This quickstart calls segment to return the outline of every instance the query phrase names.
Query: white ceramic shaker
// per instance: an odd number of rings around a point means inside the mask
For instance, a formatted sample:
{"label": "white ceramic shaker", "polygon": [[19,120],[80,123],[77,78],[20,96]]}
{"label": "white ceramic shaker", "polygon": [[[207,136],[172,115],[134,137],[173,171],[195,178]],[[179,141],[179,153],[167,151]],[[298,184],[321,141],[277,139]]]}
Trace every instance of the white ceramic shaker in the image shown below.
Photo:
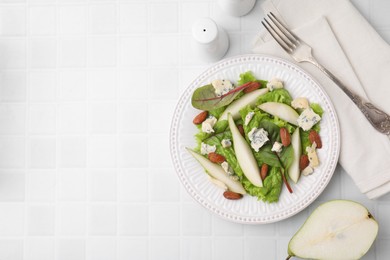
{"label": "white ceramic shaker", "polygon": [[250,12],[253,8],[256,2],[256,0],[218,0],[218,3],[221,9],[232,16],[236,16],[237,17],[245,15]]}
{"label": "white ceramic shaker", "polygon": [[198,20],[193,24],[192,31],[192,37],[193,35],[192,44],[192,48],[195,53],[204,61],[209,62],[214,62],[220,60],[226,53],[229,47],[229,39],[227,34],[224,29],[217,25],[216,22],[209,18],[203,18]]}

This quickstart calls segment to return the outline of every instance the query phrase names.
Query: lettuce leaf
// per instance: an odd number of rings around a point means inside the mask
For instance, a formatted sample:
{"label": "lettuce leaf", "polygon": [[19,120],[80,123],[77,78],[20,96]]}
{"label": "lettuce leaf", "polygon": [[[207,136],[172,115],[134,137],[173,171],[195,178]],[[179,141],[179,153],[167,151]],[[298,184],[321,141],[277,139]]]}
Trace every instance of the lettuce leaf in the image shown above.
{"label": "lettuce leaf", "polygon": [[195,133],[195,138],[197,145],[194,149],[195,151],[199,152],[200,150],[201,143],[208,138],[212,137],[213,136],[225,132],[228,127],[228,121],[226,120],[220,120],[222,121],[218,121],[213,127],[215,132],[213,133],[206,133],[201,130],[201,125],[197,125],[197,127],[199,130],[199,131],[196,135]]}
{"label": "lettuce leaf", "polygon": [[283,89],[276,89],[272,91],[260,96],[257,101],[256,105],[259,105],[266,102],[274,102],[283,103],[289,105],[291,105],[292,98],[289,93],[286,89],[282,88]]}
{"label": "lettuce leaf", "polygon": [[[311,103],[310,106],[315,113],[322,117],[323,113],[323,110],[321,106],[317,103]],[[318,133],[320,130],[320,122],[318,122],[318,123],[314,125],[312,129],[316,130]]]}
{"label": "lettuce leaf", "polygon": [[209,111],[209,114],[217,118],[218,120],[219,118],[225,110],[226,109],[226,105],[225,107],[222,107],[215,109]]}
{"label": "lettuce leaf", "polygon": [[271,203],[273,202],[277,202],[279,198],[281,192],[282,186],[282,178],[280,170],[280,168],[276,167],[271,167],[268,174],[263,183],[264,201]]}

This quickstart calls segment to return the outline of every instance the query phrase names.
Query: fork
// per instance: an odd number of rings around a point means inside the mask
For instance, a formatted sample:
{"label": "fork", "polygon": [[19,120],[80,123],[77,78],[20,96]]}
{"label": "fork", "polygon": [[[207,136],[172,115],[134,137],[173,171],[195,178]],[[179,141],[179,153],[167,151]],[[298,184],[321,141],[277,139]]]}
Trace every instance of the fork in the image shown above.
{"label": "fork", "polygon": [[344,92],[356,105],[376,130],[386,135],[390,135],[390,116],[370,102],[366,101],[358,95],[354,93],[335,76],[315,59],[312,54],[312,48],[291,31],[271,12],[267,16],[261,23],[281,47],[298,62],[307,62],[311,63],[317,67],[337,85],[341,88]]}

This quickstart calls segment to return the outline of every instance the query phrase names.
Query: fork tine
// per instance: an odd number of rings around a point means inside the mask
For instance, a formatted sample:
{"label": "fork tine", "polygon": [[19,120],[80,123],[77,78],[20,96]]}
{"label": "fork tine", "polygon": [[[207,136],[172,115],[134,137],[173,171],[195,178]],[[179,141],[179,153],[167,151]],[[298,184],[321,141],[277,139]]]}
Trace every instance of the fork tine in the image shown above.
{"label": "fork tine", "polygon": [[271,34],[271,35],[283,48],[283,49],[289,53],[293,52],[294,45],[285,37],[283,33],[282,33],[276,28],[271,24],[269,23],[267,19],[264,19],[265,25],[262,21],[262,23]]}
{"label": "fork tine", "polygon": [[267,13],[267,15],[280,30],[283,31],[287,38],[289,38],[290,41],[295,44],[298,42],[299,42],[299,37],[297,36],[284,25],[271,11],[268,15]]}
{"label": "fork tine", "polygon": [[276,23],[271,20],[271,22],[269,22],[266,18],[265,21],[273,30],[292,50],[296,48],[296,44],[295,46],[296,41],[294,40],[290,40],[289,36],[281,29],[280,28]]}
{"label": "fork tine", "polygon": [[[287,45],[273,29],[272,28],[271,30],[272,26],[271,27],[266,19],[264,20],[268,23],[267,24],[262,21],[262,24],[270,34],[283,49],[288,53],[292,53],[292,49]],[[269,25],[270,27],[267,26]]]}

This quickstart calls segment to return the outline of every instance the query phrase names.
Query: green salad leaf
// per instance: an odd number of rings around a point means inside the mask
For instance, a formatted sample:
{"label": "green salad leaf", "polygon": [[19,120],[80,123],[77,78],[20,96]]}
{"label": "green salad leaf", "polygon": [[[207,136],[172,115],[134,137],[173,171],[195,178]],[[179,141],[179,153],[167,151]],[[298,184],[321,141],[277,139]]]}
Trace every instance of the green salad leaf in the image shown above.
{"label": "green salad leaf", "polygon": [[240,79],[238,80],[238,84],[241,85],[250,82],[259,82],[261,87],[265,87],[267,83],[267,81],[263,80],[259,80],[253,75],[252,71],[247,71],[247,72],[240,74]]}
{"label": "green salad leaf", "polygon": [[220,97],[218,97],[215,93],[215,88],[211,85],[213,84],[209,84],[207,85],[206,85],[196,89],[193,94],[191,102],[193,107],[202,110],[206,110],[208,111],[220,108],[225,106],[231,103],[240,92],[242,90],[238,91],[234,91],[233,93],[233,89],[230,94],[226,94]]}
{"label": "green salad leaf", "polygon": [[289,93],[286,89],[282,88],[283,89],[276,89],[263,95],[258,98],[256,105],[259,105],[266,102],[274,102],[283,103],[289,105],[291,105],[292,98]]}

